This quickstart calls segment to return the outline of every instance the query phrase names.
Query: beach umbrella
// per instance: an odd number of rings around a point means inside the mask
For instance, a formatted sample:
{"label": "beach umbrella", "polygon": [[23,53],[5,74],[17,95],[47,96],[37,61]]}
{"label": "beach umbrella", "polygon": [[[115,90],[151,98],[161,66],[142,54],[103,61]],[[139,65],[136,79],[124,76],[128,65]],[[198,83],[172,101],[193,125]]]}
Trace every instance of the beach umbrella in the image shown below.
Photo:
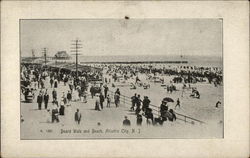
{"label": "beach umbrella", "polygon": [[165,102],[174,102],[174,100],[172,98],[166,97],[162,100]]}

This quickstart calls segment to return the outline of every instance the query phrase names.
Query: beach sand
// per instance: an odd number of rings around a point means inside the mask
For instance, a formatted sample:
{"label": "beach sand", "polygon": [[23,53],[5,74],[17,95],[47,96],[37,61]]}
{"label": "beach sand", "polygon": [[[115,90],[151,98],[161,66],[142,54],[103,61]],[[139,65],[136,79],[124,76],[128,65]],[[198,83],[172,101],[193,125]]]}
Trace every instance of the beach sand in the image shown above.
{"label": "beach sand", "polygon": [[[148,96],[153,105],[160,106],[162,98],[166,97],[170,97],[174,99],[175,103],[168,103],[170,108],[174,108],[177,98],[179,98],[181,103],[181,108],[176,108],[176,112],[205,122],[205,124],[194,123],[194,125],[178,120],[175,122],[166,122],[161,126],[146,125],[145,117],[141,126],[136,126],[136,117],[133,112],[129,111],[130,105],[124,104],[121,96],[121,104],[117,109],[112,102],[111,108],[106,108],[106,101],[104,104],[104,109],[101,111],[95,111],[94,106],[95,100],[88,96],[88,103],[78,102],[72,102],[72,105],[65,108],[65,116],[60,116],[60,123],[50,123],[51,117],[46,110],[39,110],[35,99],[33,103],[25,103],[21,100],[21,114],[24,120],[21,124],[21,139],[71,139],[108,138],[223,138],[223,86],[214,87],[212,84],[202,83],[192,84],[191,86],[197,88],[201,95],[200,99],[189,98],[191,90],[187,90],[181,98],[181,90],[182,84],[175,84],[178,90],[171,94],[167,93],[160,83],[150,83],[151,87],[145,90],[141,86],[134,90],[130,90],[130,87],[125,84],[122,86],[118,86],[113,88],[109,85],[110,90],[115,91],[118,87],[123,95],[131,97],[136,93],[141,95],[141,99],[144,96]],[[81,124],[77,125],[74,120],[74,114],[77,108],[79,109],[82,114]],[[60,83],[57,90],[59,99],[63,92],[67,93],[68,87]],[[123,127],[122,123],[126,114],[131,122],[131,127]],[[219,108],[215,108],[216,101],[221,101],[222,103]],[[45,85],[50,88],[49,81],[47,77]],[[146,83],[145,76],[141,75],[140,79]],[[165,83],[168,83],[171,78],[169,77],[165,77]],[[52,89],[48,88],[48,92],[51,100],[51,95]],[[100,122],[100,127],[96,124]],[[52,106],[50,102],[48,106]],[[37,97],[38,91],[37,90],[36,95]]]}

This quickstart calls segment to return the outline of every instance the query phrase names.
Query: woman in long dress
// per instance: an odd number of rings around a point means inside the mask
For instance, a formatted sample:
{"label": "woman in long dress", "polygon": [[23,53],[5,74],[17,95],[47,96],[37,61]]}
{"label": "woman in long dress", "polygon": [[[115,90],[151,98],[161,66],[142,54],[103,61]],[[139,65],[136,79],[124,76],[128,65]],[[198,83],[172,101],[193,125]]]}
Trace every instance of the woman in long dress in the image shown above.
{"label": "woman in long dress", "polygon": [[59,113],[58,108],[56,104],[53,104],[52,111],[51,109],[52,120],[52,124],[54,121],[59,122],[59,118],[58,117]]}

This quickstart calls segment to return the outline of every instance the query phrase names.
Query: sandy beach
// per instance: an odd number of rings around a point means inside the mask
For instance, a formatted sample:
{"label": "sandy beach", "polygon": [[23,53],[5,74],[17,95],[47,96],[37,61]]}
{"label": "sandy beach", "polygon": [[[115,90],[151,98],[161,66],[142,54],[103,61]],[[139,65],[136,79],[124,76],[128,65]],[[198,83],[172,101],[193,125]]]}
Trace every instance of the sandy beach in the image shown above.
{"label": "sandy beach", "polygon": [[[69,139],[108,138],[223,138],[223,104],[218,108],[214,107],[217,101],[223,101],[223,86],[214,87],[212,84],[203,83],[191,84],[192,87],[195,87],[200,90],[201,98],[197,99],[189,97],[191,90],[185,90],[183,97],[181,97],[181,88],[182,84],[176,84],[177,91],[173,92],[172,94],[168,93],[160,83],[150,83],[150,89],[143,89],[141,86],[134,90],[131,90],[128,83],[116,83],[116,87],[113,87],[109,84],[110,91],[115,91],[118,87],[123,95],[131,97],[136,93],[142,96],[148,96],[153,105],[159,106],[163,97],[170,97],[175,100],[179,97],[181,104],[181,108],[176,108],[175,112],[206,122],[200,126],[199,122],[193,125],[179,120],[172,122],[167,121],[161,126],[146,125],[145,117],[143,120],[142,126],[136,126],[136,115],[129,110],[131,105],[127,104],[124,104],[122,96],[120,106],[116,108],[112,99],[111,108],[106,108],[106,100],[104,103],[104,109],[101,111],[95,111],[94,108],[95,101],[88,94],[87,103],[76,101],[72,102],[70,106],[66,106],[64,116],[59,116],[60,122],[58,123],[51,123],[51,116],[48,111],[44,109],[44,105],[42,105],[42,110],[39,110],[35,99],[33,103],[25,103],[22,98],[21,105],[21,115],[24,120],[21,124],[21,139]],[[77,108],[79,109],[83,117],[80,125],[77,125],[74,120],[74,114]],[[59,99],[62,95],[62,91],[66,93],[69,89],[68,85],[64,86],[62,82],[57,89]],[[131,122],[131,127],[127,128],[122,126],[122,122],[126,114]],[[48,90],[50,96],[53,89],[49,87],[49,79],[46,78],[45,86]],[[173,77],[165,76],[164,75],[165,83],[168,83]],[[143,82],[147,82],[144,74],[140,74],[139,76]],[[169,108],[174,109],[176,102],[168,104]],[[73,92],[73,100],[77,98],[76,92]],[[37,96],[38,92],[37,90],[34,95]],[[96,124],[100,122],[100,127]],[[50,101],[49,108],[52,104]]]}

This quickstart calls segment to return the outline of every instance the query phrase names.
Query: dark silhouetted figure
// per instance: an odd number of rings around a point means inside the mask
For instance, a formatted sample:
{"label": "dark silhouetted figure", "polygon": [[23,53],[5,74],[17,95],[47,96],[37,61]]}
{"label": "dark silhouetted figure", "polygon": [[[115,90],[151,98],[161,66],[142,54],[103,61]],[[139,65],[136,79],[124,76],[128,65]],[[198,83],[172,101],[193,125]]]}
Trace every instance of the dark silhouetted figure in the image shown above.
{"label": "dark silhouetted figure", "polygon": [[136,122],[138,126],[141,126],[142,122],[142,115],[138,114],[137,117],[137,122]]}
{"label": "dark silhouetted figure", "polygon": [[44,96],[44,99],[45,109],[47,109],[49,98],[49,94],[48,96],[47,91]]}
{"label": "dark silhouetted figure", "polygon": [[79,113],[79,109],[77,109],[77,111],[75,113],[75,122],[78,124],[80,124],[81,118],[82,117],[80,111]]}
{"label": "dark silhouetted figure", "polygon": [[43,101],[43,97],[41,93],[37,96],[38,109],[41,110],[41,106]]}
{"label": "dark silhouetted figure", "polygon": [[130,126],[131,125],[130,120],[128,120],[127,116],[125,116],[125,120],[123,122],[123,126]]}

